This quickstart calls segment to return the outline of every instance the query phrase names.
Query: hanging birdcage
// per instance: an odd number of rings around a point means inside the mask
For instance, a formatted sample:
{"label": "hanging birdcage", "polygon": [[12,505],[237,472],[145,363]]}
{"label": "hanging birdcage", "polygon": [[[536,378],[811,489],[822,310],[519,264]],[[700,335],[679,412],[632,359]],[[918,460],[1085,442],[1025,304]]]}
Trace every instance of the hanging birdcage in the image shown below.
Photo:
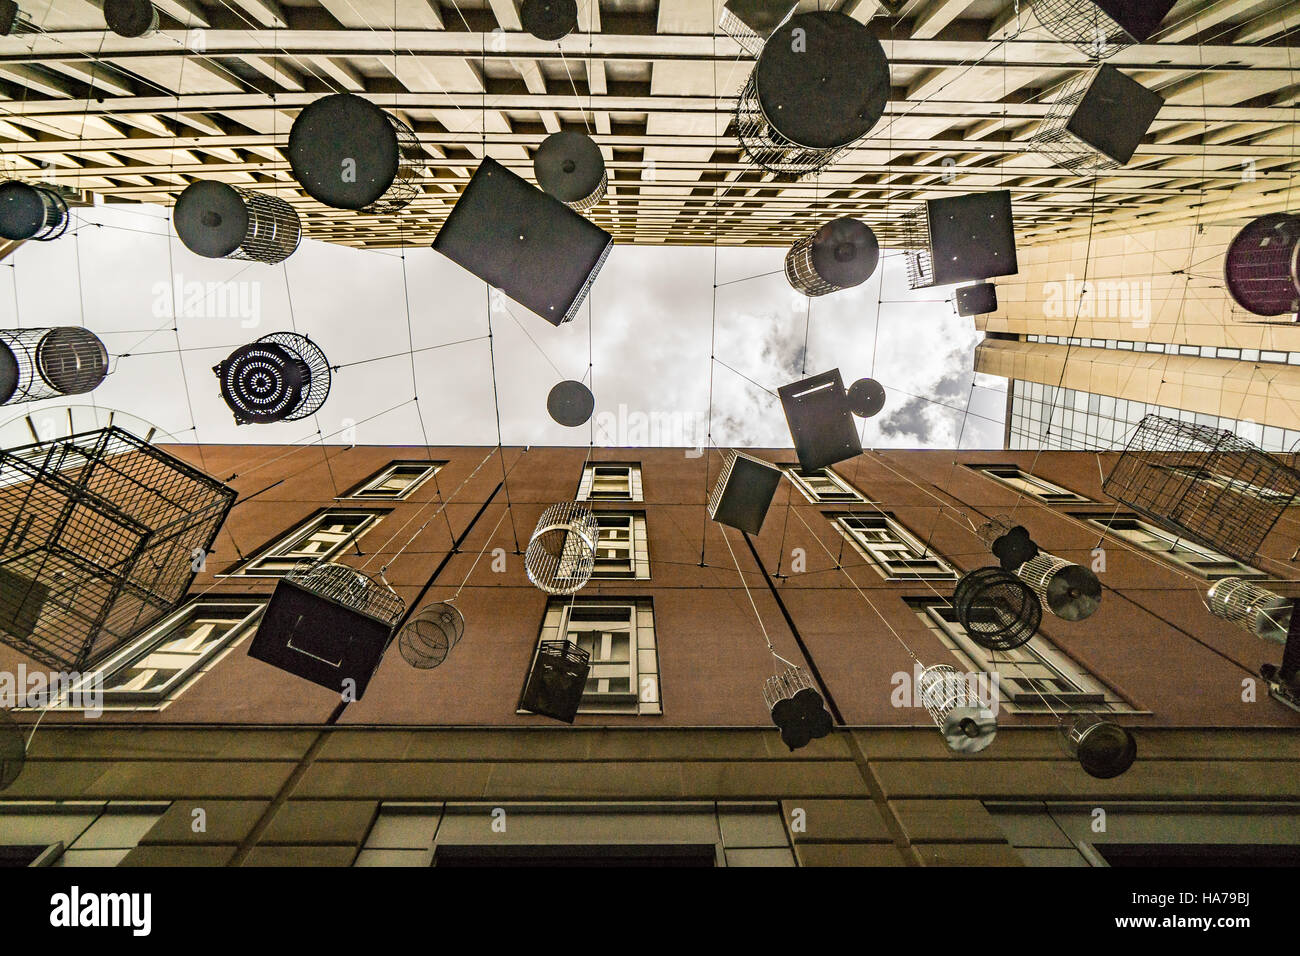
{"label": "hanging birdcage", "polygon": [[606,195],[607,177],[604,159],[599,148],[589,135],[574,131],[559,131],[548,136],[539,147],[534,157],[534,171],[539,187],[577,212],[584,213],[598,204]]}
{"label": "hanging birdcage", "polygon": [[798,5],[797,0],[725,0],[718,23],[719,29],[734,40],[751,56],[758,57],[771,34],[791,17]]}
{"label": "hanging birdcage", "polygon": [[1287,213],[1275,213],[1256,218],[1235,235],[1225,255],[1225,283],[1232,298],[1240,307],[1255,315],[1269,317],[1300,312],[1300,217]]}
{"label": "hanging birdcage", "polygon": [[97,336],[82,327],[0,330],[0,404],[16,404],[56,397],[90,392],[102,382],[108,372],[108,356],[104,346]]}
{"label": "hanging birdcage", "polygon": [[792,287],[810,297],[817,297],[860,285],[873,274],[879,261],[879,244],[873,231],[865,223],[850,217],[842,217],[824,225],[815,232],[796,241],[787,254],[784,265],[785,274]]}
{"label": "hanging birdcage", "polygon": [[318,411],[328,396],[331,385],[331,370],[324,352],[307,337],[298,333],[278,332],[269,334],[248,345],[239,348],[213,369],[220,382],[222,398],[234,414],[237,424],[278,422],[302,419]]}
{"label": "hanging birdcage", "polygon": [[787,664],[787,669],[765,680],[763,688],[764,700],[769,709],[773,722],[781,731],[781,737],[791,751],[804,747],[813,739],[819,739],[829,734],[833,726],[833,719],[824,706],[824,699],[807,673],[801,667]]}
{"label": "hanging birdcage", "polygon": [[1217,581],[1209,588],[1204,603],[1211,613],[1264,640],[1285,645],[1295,600],[1283,597],[1253,582],[1237,577],[1226,577]]}
{"label": "hanging birdcage", "polygon": [[1027,643],[1035,634],[1041,622],[1042,607],[1038,596],[1031,587],[1015,575],[995,567],[982,567],[963,575],[955,590],[952,604],[959,622],[971,639],[984,648],[992,650],[1010,650]]}
{"label": "hanging birdcage", "polygon": [[1033,13],[1042,27],[1058,39],[1073,46],[1093,61],[1104,59],[1133,44],[1134,40],[1125,29],[1091,0],[1033,0]]}
{"label": "hanging birdcage", "polygon": [[232,489],[121,428],[111,427],[0,452],[0,621],[0,640],[59,670],[76,670],[99,660],[173,608],[184,597],[196,573],[195,557],[207,553],[236,496]]}
{"label": "hanging birdcage", "polygon": [[453,603],[439,602],[422,607],[399,631],[398,639],[399,651],[406,662],[417,669],[429,669],[439,666],[462,637],[465,625],[464,617]]}
{"label": "hanging birdcage", "polygon": [[103,8],[106,24],[114,33],[127,38],[142,38],[148,36],[157,30],[159,23],[158,10],[147,0],[105,0]]}
{"label": "hanging birdcage", "polygon": [[530,581],[541,590],[553,595],[573,594],[587,584],[594,572],[599,530],[597,518],[591,510],[576,502],[562,502],[545,509],[536,526],[525,551],[525,570]]}
{"label": "hanging birdcage", "polygon": [[925,203],[914,208],[901,219],[899,229],[909,286],[914,291],[935,286],[935,282],[929,230],[928,208]]}
{"label": "hanging birdcage", "polygon": [[959,673],[949,665],[933,665],[922,669],[918,679],[918,698],[942,734],[949,749],[959,753],[974,753],[984,750],[993,742],[997,731],[996,714],[970,690],[968,676]]}
{"label": "hanging birdcage", "polygon": [[1089,90],[1095,73],[1086,72],[1079,74],[1066,83],[1060,90],[1030,141],[1030,146],[1056,165],[1082,175],[1088,175],[1119,168],[1122,164],[1104,154],[1075,135],[1069,128],[1071,118]]}
{"label": "hanging birdcage", "polygon": [[767,461],[730,449],[724,453],[724,463],[715,483],[708,504],[708,514],[712,520],[750,534],[759,534],[782,474],[780,469]]}
{"label": "hanging birdcage", "polygon": [[1243,562],[1255,560],[1266,537],[1300,491],[1300,473],[1229,431],[1148,414],[1139,424],[1122,455],[1103,483],[1104,493],[1167,529]]}
{"label": "hanging birdcage", "polygon": [[204,257],[254,261],[271,264],[282,262],[297,249],[301,237],[301,224],[296,210],[287,202],[277,197],[240,188],[216,181],[195,181],[183,190],[174,208],[173,219],[178,236],[189,250]]}
{"label": "hanging birdcage", "polygon": [[7,36],[13,36],[44,32],[25,12],[21,10],[15,0],[0,0],[0,37]]}
{"label": "hanging birdcage", "polygon": [[1062,741],[1066,750],[1090,776],[1100,779],[1111,779],[1124,773],[1132,766],[1137,754],[1136,740],[1131,732],[1095,713],[1069,714],[1061,722]]}
{"label": "hanging birdcage", "polygon": [[912,290],[986,280],[1018,273],[1018,262],[1011,196],[1009,190],[995,190],[927,200],[903,214],[897,226],[900,244],[904,252],[909,285]]}
{"label": "hanging birdcage", "polygon": [[1099,579],[1090,569],[1045,552],[1041,552],[1017,568],[1016,575],[1031,587],[1040,600],[1058,619],[1074,622],[1085,620],[1095,612],[1101,601],[1102,589]]}
{"label": "hanging birdcage", "polygon": [[1078,74],[1061,87],[1030,141],[1032,147],[1057,165],[1080,175],[1090,175],[1127,166],[1164,104],[1164,98],[1110,65],[1103,65],[1092,71]]}
{"label": "hanging birdcage", "polygon": [[26,183],[16,180],[7,180],[0,184],[0,237],[13,241],[27,240],[48,241],[58,238],[66,232],[69,217],[67,202],[58,190],[50,186]]}
{"label": "hanging birdcage", "polygon": [[535,659],[519,703],[519,709],[573,724],[585,690],[590,669],[590,654],[574,641],[540,641]]}

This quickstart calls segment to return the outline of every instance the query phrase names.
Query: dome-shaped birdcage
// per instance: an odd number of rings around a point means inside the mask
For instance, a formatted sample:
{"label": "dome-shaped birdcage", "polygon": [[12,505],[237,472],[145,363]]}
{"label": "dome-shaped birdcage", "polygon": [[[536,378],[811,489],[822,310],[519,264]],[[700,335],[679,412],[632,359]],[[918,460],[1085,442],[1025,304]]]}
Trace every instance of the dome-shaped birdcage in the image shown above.
{"label": "dome-shaped birdcage", "polygon": [[311,562],[303,561],[285,575],[285,580],[331,603],[367,615],[392,628],[405,612],[405,605],[401,598],[386,584],[363,571],[346,565],[330,562]]}
{"label": "dome-shaped birdcage", "polygon": [[813,739],[825,737],[833,728],[833,719],[824,706],[824,699],[807,673],[799,666],[789,666],[786,670],[768,678],[764,683],[763,694],[774,724],[781,730],[781,737],[791,751],[806,745]]}
{"label": "dome-shaped birdcage", "polygon": [[1274,213],[1257,218],[1240,230],[1230,243],[1225,258],[1225,282],[1232,298],[1240,307],[1255,315],[1274,316],[1300,313],[1300,217],[1287,213]]}
{"label": "dome-shaped birdcage", "polygon": [[1034,0],[1032,10],[1041,26],[1059,40],[1073,46],[1094,61],[1105,59],[1133,44],[1134,40],[1125,29],[1091,0]]}
{"label": "dome-shaped birdcage", "polygon": [[578,14],[576,0],[523,0],[520,9],[520,20],[524,29],[539,39],[550,41],[558,41],[578,28]]}
{"label": "dome-shaped birdcage", "polygon": [[1042,607],[1038,596],[1030,586],[1015,575],[994,567],[984,567],[967,573],[959,582],[954,593],[953,604],[958,620],[971,639],[984,648],[992,650],[1009,650],[1023,645],[1033,637],[1041,623]]}
{"label": "dome-shaped birdcage", "polygon": [[773,32],[738,99],[735,116],[736,133],[749,160],[768,171],[800,177],[831,164],[840,153],[869,132],[883,115],[890,91],[889,63],[880,43],[865,25],[842,13],[817,11],[794,15]]}
{"label": "dome-shaped birdcage", "polygon": [[590,579],[594,571],[599,529],[597,518],[591,510],[575,502],[563,502],[551,506],[543,512],[530,538],[525,554],[525,569],[530,581],[541,590],[554,595],[568,595],[580,590]]}
{"label": "dome-shaped birdcage", "polygon": [[431,669],[440,665],[463,635],[465,624],[464,617],[453,603],[439,602],[422,607],[399,631],[398,640],[399,650],[405,662],[418,669]]}
{"label": "dome-shaped birdcage", "polygon": [[158,10],[147,0],[104,0],[103,9],[106,24],[114,33],[127,38],[143,38],[156,31],[159,24]]}
{"label": "dome-shaped birdcage", "polygon": [[102,342],[92,333],[84,328],[72,327],[0,330],[0,404],[16,404],[61,396],[90,392],[102,382],[108,372],[108,354]]}
{"label": "dome-shaped birdcage", "polygon": [[1046,606],[1056,618],[1073,622],[1085,620],[1098,609],[1102,595],[1102,587],[1095,573],[1080,565],[1045,552],[1041,552],[1017,568],[1016,575],[1033,589],[1042,605]]}
{"label": "dome-shaped birdcage", "polygon": [[12,718],[7,710],[0,710],[0,792],[6,789],[14,783],[24,768],[26,756],[26,740],[21,726]]}
{"label": "dome-shaped birdcage", "polygon": [[43,185],[25,183],[17,180],[8,180],[0,184],[0,237],[14,241],[24,240],[49,241],[64,235],[68,224],[68,209],[66,201],[56,189]]}
{"label": "dome-shaped birdcage", "polygon": [[968,677],[959,673],[949,665],[933,665],[923,669],[918,678],[918,699],[942,734],[949,749],[959,753],[974,753],[984,750],[993,742],[997,731],[996,714],[970,689]]}
{"label": "dome-shaped birdcage", "polygon": [[1264,640],[1285,645],[1295,601],[1277,594],[1253,582],[1237,577],[1226,577],[1217,581],[1209,589],[1204,600],[1205,605],[1211,613]]}
{"label": "dome-shaped birdcage", "polygon": [[222,398],[234,413],[237,424],[299,420],[312,414],[324,404],[330,390],[331,372],[327,358],[318,346],[305,336],[296,333],[279,332],[270,334],[236,350],[213,370],[221,384]]}
{"label": "dome-shaped birdcage", "polygon": [[822,226],[813,234],[797,240],[788,252],[784,264],[785,275],[792,287],[810,297],[820,296],[861,285],[874,273],[879,262],[880,248],[874,232],[862,221],[849,217],[842,217]]}
{"label": "dome-shaped birdcage", "polygon": [[294,120],[289,135],[288,156],[293,175],[306,192],[321,203],[336,208],[373,213],[391,213],[406,207],[421,191],[420,181],[428,160],[414,132],[405,123],[364,98],[347,92],[324,96],[305,107]]}
{"label": "dome-shaped birdcage", "polygon": [[577,212],[584,213],[598,204],[606,195],[607,177],[604,159],[598,146],[587,134],[574,131],[559,131],[548,136],[539,147],[534,157],[534,171],[539,187]]}
{"label": "dome-shaped birdcage", "polygon": [[1090,776],[1100,779],[1110,779],[1121,775],[1131,767],[1137,756],[1136,740],[1130,731],[1093,713],[1067,715],[1061,722],[1062,741],[1066,750]]}
{"label": "dome-shaped birdcage", "polygon": [[296,210],[283,199],[214,181],[195,181],[183,190],[174,208],[173,219],[177,234],[189,250],[204,257],[254,261],[270,264],[282,262],[297,249],[301,236],[301,223]]}

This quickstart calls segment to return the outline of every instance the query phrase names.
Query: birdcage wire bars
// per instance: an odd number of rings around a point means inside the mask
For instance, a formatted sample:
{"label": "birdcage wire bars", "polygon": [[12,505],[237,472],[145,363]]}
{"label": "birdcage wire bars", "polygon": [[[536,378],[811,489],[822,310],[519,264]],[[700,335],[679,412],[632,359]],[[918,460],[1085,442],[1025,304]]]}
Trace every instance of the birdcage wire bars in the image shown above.
{"label": "birdcage wire bars", "polygon": [[299,215],[292,205],[278,197],[232,186],[248,211],[248,225],[245,236],[239,248],[223,258],[272,264],[282,262],[297,249],[301,239],[301,224]]}
{"label": "birdcage wire bars", "polygon": [[9,365],[8,376],[0,370],[1,387],[10,394],[0,397],[0,404],[16,404],[91,391],[102,382],[107,372],[108,356],[102,342],[92,333],[81,327],[67,327],[0,330],[0,365]]}
{"label": "birdcage wire bars", "polygon": [[933,287],[935,285],[928,205],[923,203],[904,215],[900,223],[900,243],[903,248],[909,288],[915,290]]}
{"label": "birdcage wire bars", "polygon": [[371,617],[390,627],[394,627],[405,611],[405,603],[385,582],[376,579],[365,571],[334,562],[304,562],[300,563],[285,576],[285,580],[331,603]]}
{"label": "birdcage wire bars", "polygon": [[942,664],[928,666],[920,672],[917,682],[917,698],[942,734],[950,750],[961,753],[975,753],[987,748],[994,740],[997,730],[996,715],[971,691],[969,677],[958,672],[951,665]]}
{"label": "birdcage wire bars", "polygon": [[1086,95],[1098,72],[1094,70],[1081,73],[1067,81],[1060,89],[1030,141],[1030,146],[1058,166],[1081,175],[1088,175],[1120,168],[1120,163],[1085,142],[1068,129],[1073,114]]}
{"label": "birdcage wire bars", "polygon": [[591,510],[576,502],[562,502],[545,509],[531,536],[525,552],[525,569],[530,581],[541,590],[553,595],[573,594],[587,584],[594,572],[599,530],[597,518]]}
{"label": "birdcage wire bars", "polygon": [[1090,0],[1033,0],[1033,13],[1041,26],[1059,40],[1069,44],[1094,61],[1105,59],[1133,44],[1133,40],[1120,25]]}
{"label": "birdcage wire bars", "polygon": [[1021,646],[1033,637],[1041,623],[1042,607],[1038,596],[1029,585],[1016,576],[995,567],[985,567],[966,573],[954,591],[953,607],[962,626],[971,639],[986,649],[1006,651]]}
{"label": "birdcage wire bars", "polygon": [[1217,581],[1208,590],[1204,603],[1211,613],[1264,640],[1285,645],[1294,605],[1293,599],[1283,597],[1251,581],[1236,577],[1226,577]]}
{"label": "birdcage wire bars", "polygon": [[757,83],[758,71],[754,70],[739,96],[734,116],[735,132],[746,154],[754,164],[770,172],[785,175],[791,182],[831,165],[852,143],[826,148],[808,147],[795,142],[780,133],[770,122],[761,104]]}
{"label": "birdcage wire bars", "polygon": [[439,602],[422,607],[400,630],[398,636],[399,651],[408,664],[418,669],[431,669],[440,665],[463,636],[465,625],[464,617],[454,604],[449,602]]}
{"label": "birdcage wire bars", "polygon": [[425,173],[429,160],[414,131],[404,122],[385,110],[383,114],[392,126],[397,137],[398,159],[398,170],[393,182],[377,200],[363,208],[362,212],[374,214],[394,213],[408,206],[422,191],[421,180]]}

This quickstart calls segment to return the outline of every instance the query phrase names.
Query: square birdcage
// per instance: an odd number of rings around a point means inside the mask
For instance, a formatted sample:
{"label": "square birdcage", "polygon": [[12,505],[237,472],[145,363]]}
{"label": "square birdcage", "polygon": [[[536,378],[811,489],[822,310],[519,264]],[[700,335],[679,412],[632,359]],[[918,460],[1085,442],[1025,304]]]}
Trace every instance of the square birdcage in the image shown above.
{"label": "square birdcage", "polygon": [[145,441],[115,426],[0,452],[0,639],[44,664],[74,671],[97,661],[170,610],[183,598],[237,495],[232,489]]}
{"label": "square birdcage", "polygon": [[1300,472],[1229,431],[1149,414],[1143,419],[1102,487],[1106,494],[1167,529],[1238,560],[1253,561],[1270,531],[1300,491]]}

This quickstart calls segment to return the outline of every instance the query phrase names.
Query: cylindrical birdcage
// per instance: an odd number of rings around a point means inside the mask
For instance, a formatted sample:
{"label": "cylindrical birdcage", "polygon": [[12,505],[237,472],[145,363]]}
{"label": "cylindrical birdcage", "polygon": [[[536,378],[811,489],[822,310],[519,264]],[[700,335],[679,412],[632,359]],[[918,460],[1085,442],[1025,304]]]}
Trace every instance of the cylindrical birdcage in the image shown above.
{"label": "cylindrical birdcage", "polygon": [[431,669],[440,665],[463,635],[465,624],[463,616],[453,603],[439,602],[422,607],[401,629],[398,636],[399,651],[408,664],[418,669]]}
{"label": "cylindrical birdcage", "polygon": [[115,33],[125,38],[143,38],[156,31],[159,24],[158,10],[147,0],[105,0],[103,7],[106,25]]}
{"label": "cylindrical birdcage", "polygon": [[1285,645],[1295,601],[1277,594],[1253,582],[1237,577],[1226,577],[1217,581],[1209,588],[1204,603],[1211,613],[1264,640]]}
{"label": "cylindrical birdcage", "polygon": [[1083,100],[1097,75],[1096,71],[1080,73],[1070,80],[1059,90],[1048,111],[1030,141],[1030,145],[1056,165],[1082,175],[1089,175],[1104,171],[1120,168],[1120,163],[1084,141],[1068,128],[1076,109]]}
{"label": "cylindrical birdcage", "polygon": [[1101,602],[1102,590],[1100,582],[1092,570],[1045,552],[1041,552],[1017,568],[1016,575],[1031,587],[1042,603],[1058,618],[1073,622],[1085,620],[1095,612]]}
{"label": "cylindrical birdcage", "polygon": [[799,666],[787,666],[786,670],[768,678],[764,683],[763,694],[774,724],[781,730],[782,739],[792,751],[806,745],[813,739],[820,739],[829,733],[833,725],[831,715],[825,710],[823,697],[807,673]]}
{"label": "cylindrical birdcage", "polygon": [[829,165],[854,142],[865,136],[883,115],[890,89],[889,65],[882,46],[866,26],[841,13],[818,11],[795,15],[773,31],[739,97],[735,115],[736,134],[750,160],[766,170],[800,177]]}
{"label": "cylindrical birdcage", "polygon": [[922,203],[905,214],[898,223],[897,230],[901,238],[900,244],[905,253],[905,264],[910,290],[916,290],[933,287],[935,283],[928,204]]}
{"label": "cylindrical birdcage", "polygon": [[536,526],[525,551],[525,569],[530,581],[541,590],[554,595],[568,595],[580,590],[590,579],[594,571],[599,529],[597,518],[591,510],[576,502],[562,502],[545,509]]}
{"label": "cylindrical birdcage", "polygon": [[277,331],[236,350],[213,370],[221,384],[222,397],[235,416],[237,423],[266,423],[301,419],[318,411],[328,396],[331,384],[331,371],[326,357],[319,347],[303,334]]}
{"label": "cylindrical birdcage", "polygon": [[820,296],[860,285],[873,274],[879,261],[879,244],[873,231],[862,221],[848,217],[842,217],[822,226],[813,234],[797,240],[786,255],[784,266],[785,274],[792,287],[810,297]]}
{"label": "cylindrical birdcage", "polygon": [[1274,213],[1257,218],[1242,229],[1232,240],[1225,256],[1225,282],[1231,296],[1238,305],[1252,314],[1263,316],[1275,316],[1300,312],[1300,216],[1284,213]]}
{"label": "cylindrical birdcage", "polygon": [[1068,714],[1061,722],[1062,741],[1066,750],[1090,776],[1100,779],[1111,779],[1126,772],[1136,759],[1137,745],[1133,733],[1095,713]]}
{"label": "cylindrical birdcage", "polygon": [[996,567],[982,567],[963,575],[955,590],[952,603],[958,619],[968,636],[982,647],[992,650],[1010,650],[1027,643],[1036,632],[1041,622],[1042,610],[1039,598],[1030,586],[1016,576]]}
{"label": "cylindrical birdcage", "polygon": [[68,225],[68,205],[59,192],[51,187],[11,180],[0,183],[0,238],[16,241],[23,240],[50,241],[63,235]]}
{"label": "cylindrical birdcage", "polygon": [[549,41],[558,41],[578,28],[578,12],[576,0],[523,0],[519,12],[521,23],[524,29],[538,38]]}
{"label": "cylindrical birdcage", "polygon": [[405,603],[390,587],[361,570],[333,562],[302,562],[285,576],[286,580],[333,604],[364,614],[391,627],[395,626],[405,610]]}
{"label": "cylindrical birdcage", "polygon": [[421,191],[420,181],[428,160],[413,131],[403,122],[359,95],[340,93],[324,96],[305,107],[295,119],[289,134],[288,156],[293,175],[311,197],[331,207],[371,213],[392,213],[408,205]]}
{"label": "cylindrical birdcage", "polygon": [[44,32],[25,12],[21,10],[15,0],[0,0],[0,36],[13,36]]}
{"label": "cylindrical birdcage", "polygon": [[573,131],[559,131],[548,136],[539,147],[534,157],[534,172],[539,186],[546,192],[580,213],[590,210],[604,198],[607,186],[607,177],[604,160],[599,148],[591,138],[584,133]]}
{"label": "cylindrical birdcage", "polygon": [[993,742],[997,731],[996,715],[970,690],[967,676],[959,673],[951,666],[941,664],[924,668],[918,678],[918,698],[942,733],[949,750],[960,753],[975,753],[983,750]]}
{"label": "cylindrical birdcage", "polygon": [[173,212],[173,220],[178,235],[189,250],[204,257],[254,261],[271,264],[279,263],[295,251],[301,239],[301,224],[296,210],[283,199],[214,181],[197,181],[187,186],[178,199]]}
{"label": "cylindrical birdcage", "polygon": [[1034,0],[1033,13],[1042,27],[1062,42],[1068,43],[1093,60],[1105,59],[1133,43],[1133,39],[1122,27],[1091,0]]}
{"label": "cylindrical birdcage", "polygon": [[102,342],[91,331],[73,326],[52,328],[0,330],[0,404],[16,404],[60,396],[90,392],[102,382],[108,371],[108,354]]}

